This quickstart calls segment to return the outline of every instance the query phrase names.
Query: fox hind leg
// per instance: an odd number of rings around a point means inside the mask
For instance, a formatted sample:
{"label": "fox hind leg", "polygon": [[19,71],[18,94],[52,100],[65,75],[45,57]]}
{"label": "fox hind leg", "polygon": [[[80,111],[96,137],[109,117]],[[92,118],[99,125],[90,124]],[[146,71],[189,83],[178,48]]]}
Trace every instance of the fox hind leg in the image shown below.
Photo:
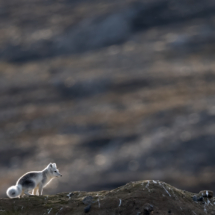
{"label": "fox hind leg", "polygon": [[30,195],[29,190],[25,190],[24,193],[26,196],[30,196],[31,194]]}
{"label": "fox hind leg", "polygon": [[35,182],[29,179],[25,180],[22,182],[22,187],[25,195],[28,196],[33,195],[33,190],[34,190],[36,186]]}
{"label": "fox hind leg", "polygon": [[39,195],[39,194],[38,190],[39,192],[39,187],[38,186],[34,188],[36,189],[33,190],[33,195]]}

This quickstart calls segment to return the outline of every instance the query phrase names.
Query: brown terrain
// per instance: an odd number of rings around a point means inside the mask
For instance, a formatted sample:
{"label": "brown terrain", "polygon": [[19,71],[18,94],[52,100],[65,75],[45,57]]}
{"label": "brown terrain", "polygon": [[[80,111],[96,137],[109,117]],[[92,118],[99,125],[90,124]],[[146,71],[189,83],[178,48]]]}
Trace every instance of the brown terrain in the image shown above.
{"label": "brown terrain", "polygon": [[[194,192],[207,189],[215,190],[215,143],[215,2],[211,0],[183,0],[179,1],[163,0],[138,1],[126,0],[90,0],[53,1],[47,0],[0,0],[0,172],[0,196],[6,197],[5,191],[25,172],[33,170],[42,170],[49,162],[56,162],[63,176],[60,180],[54,180],[44,192],[45,195],[59,192],[90,191],[113,189],[130,181],[143,180],[162,180],[179,188]],[[197,207],[196,214],[201,214],[202,206],[192,203]],[[117,207],[119,194],[112,203]],[[165,214],[172,209],[165,206]],[[154,200],[149,197],[150,203],[155,205]],[[136,195],[146,192],[141,189]],[[164,202],[169,197],[165,193]],[[65,195],[61,197],[64,203]],[[1,200],[7,202],[11,200]],[[192,205],[190,210],[194,210]]]}
{"label": "brown terrain", "polygon": [[41,214],[46,215],[82,215],[86,214],[97,215],[108,215],[112,214],[121,215],[201,215],[206,214],[215,215],[215,198],[212,198],[213,193],[207,190],[203,191],[198,194],[194,194],[189,192],[180,190],[163,182],[153,180],[151,181],[144,181],[132,182],[110,191],[87,192],[79,191],[67,193],[62,193],[51,196],[32,196],[19,199],[1,199],[0,204],[0,215],[10,215],[8,214],[26,215],[30,214],[35,215]]}

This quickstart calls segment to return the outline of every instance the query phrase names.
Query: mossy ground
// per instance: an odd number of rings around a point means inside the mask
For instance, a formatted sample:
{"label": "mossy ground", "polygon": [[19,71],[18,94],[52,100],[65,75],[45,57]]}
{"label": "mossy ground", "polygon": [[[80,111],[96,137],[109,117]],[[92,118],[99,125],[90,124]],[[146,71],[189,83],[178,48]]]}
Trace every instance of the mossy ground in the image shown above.
{"label": "mossy ground", "polygon": [[[0,199],[0,215],[19,214],[25,215],[29,214],[36,215],[40,214],[49,215],[66,215],[68,214],[79,215],[87,213],[93,215],[101,215],[120,214],[125,215],[158,214],[162,215],[166,214],[183,215],[190,215],[215,214],[215,199],[204,198],[202,202],[197,202],[192,199],[195,194],[186,191],[180,190],[168,184],[158,181],[151,180],[147,181],[131,182],[123,186],[110,191],[86,192],[80,191],[82,192],[77,191],[68,193],[64,193],[48,196],[33,196],[17,199]],[[90,205],[91,205],[90,209],[86,210],[84,209]],[[150,205],[152,211],[148,210],[148,205]]]}

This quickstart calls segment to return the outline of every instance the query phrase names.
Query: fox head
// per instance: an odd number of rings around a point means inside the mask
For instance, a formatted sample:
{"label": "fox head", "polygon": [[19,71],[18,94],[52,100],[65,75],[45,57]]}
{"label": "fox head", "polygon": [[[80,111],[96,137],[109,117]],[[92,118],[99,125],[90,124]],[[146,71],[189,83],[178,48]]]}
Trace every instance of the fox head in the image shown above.
{"label": "fox head", "polygon": [[50,163],[48,166],[48,168],[51,174],[55,177],[62,177],[62,176],[57,168],[56,163]]}

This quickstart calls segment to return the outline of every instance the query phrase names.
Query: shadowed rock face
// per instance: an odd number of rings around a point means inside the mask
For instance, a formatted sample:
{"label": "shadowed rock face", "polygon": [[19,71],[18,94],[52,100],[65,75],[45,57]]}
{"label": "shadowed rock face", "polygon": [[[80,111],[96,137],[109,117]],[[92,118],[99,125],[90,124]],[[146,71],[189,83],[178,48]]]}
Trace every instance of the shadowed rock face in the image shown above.
{"label": "shadowed rock face", "polygon": [[[200,192],[198,195],[185,191],[180,190],[163,182],[151,180],[153,181],[145,181],[131,182],[123,186],[110,191],[86,192],[75,191],[70,193],[62,193],[51,196],[40,196],[42,197],[34,196],[26,197],[19,199],[0,199],[0,215],[13,214],[30,214],[34,215],[39,214],[51,214],[67,215],[71,214],[78,215],[87,213],[97,215],[123,214],[124,215],[146,215],[159,214],[190,215],[197,214],[195,215],[209,214],[211,215],[215,213],[215,208],[214,204],[215,200],[211,195],[202,195]],[[204,191],[204,194],[212,193],[209,191]],[[200,197],[201,194],[201,201]]]}

